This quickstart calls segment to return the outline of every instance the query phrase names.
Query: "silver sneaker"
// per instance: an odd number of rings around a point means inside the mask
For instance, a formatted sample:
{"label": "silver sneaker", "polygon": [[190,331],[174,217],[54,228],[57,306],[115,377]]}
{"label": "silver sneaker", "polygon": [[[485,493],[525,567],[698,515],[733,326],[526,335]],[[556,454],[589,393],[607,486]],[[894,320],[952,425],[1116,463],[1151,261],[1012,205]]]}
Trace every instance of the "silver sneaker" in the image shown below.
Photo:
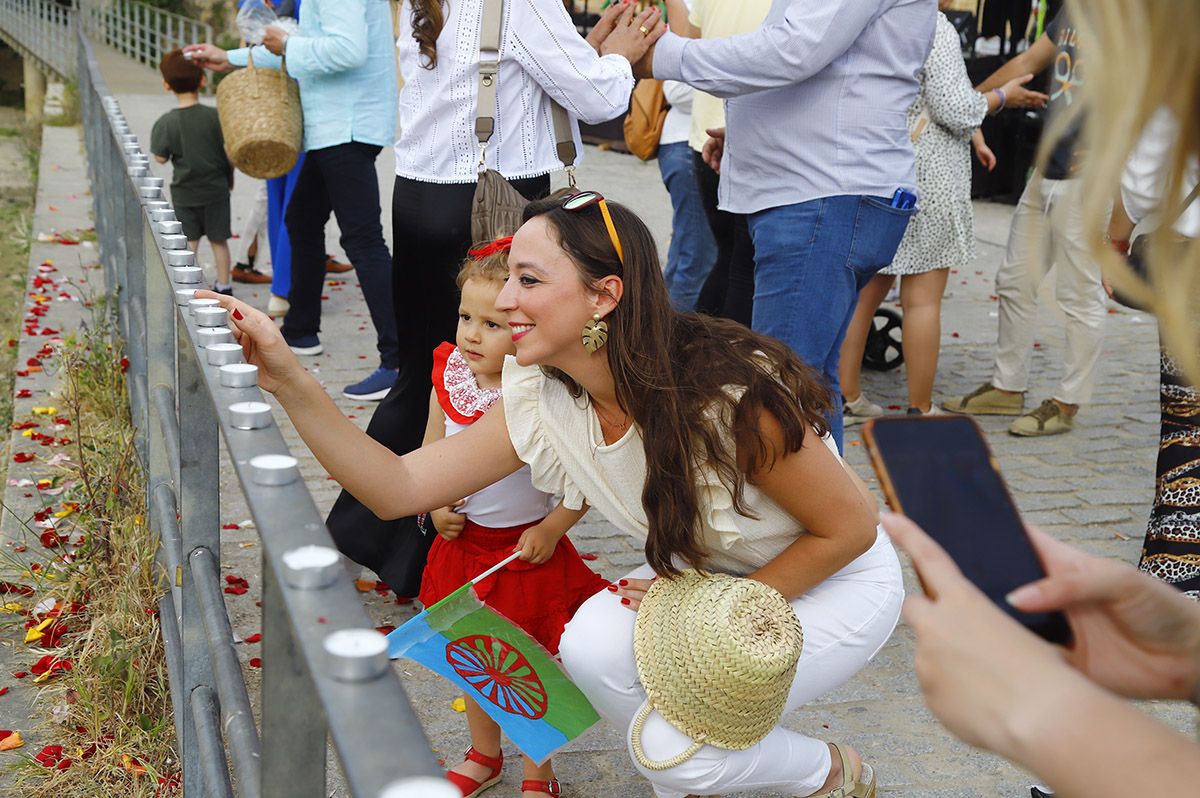
{"label": "silver sneaker", "polygon": [[861,393],[858,398],[852,402],[843,398],[843,423],[846,427],[857,425],[868,419],[882,416],[885,410],[879,405],[871,402]]}

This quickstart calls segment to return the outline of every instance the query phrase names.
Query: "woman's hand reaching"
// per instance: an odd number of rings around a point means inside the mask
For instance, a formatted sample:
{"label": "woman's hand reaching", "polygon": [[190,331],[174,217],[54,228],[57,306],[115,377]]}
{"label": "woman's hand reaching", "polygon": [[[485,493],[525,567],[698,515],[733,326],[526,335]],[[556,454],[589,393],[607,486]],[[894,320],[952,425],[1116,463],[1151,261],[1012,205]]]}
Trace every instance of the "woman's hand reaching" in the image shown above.
{"label": "woman's hand reaching", "polygon": [[308,376],[306,371],[289,347],[273,321],[264,313],[232,297],[205,290],[197,290],[195,297],[216,299],[229,315],[228,325],[236,342],[242,345],[245,361],[258,367],[258,385],[267,392],[277,394],[295,382]]}

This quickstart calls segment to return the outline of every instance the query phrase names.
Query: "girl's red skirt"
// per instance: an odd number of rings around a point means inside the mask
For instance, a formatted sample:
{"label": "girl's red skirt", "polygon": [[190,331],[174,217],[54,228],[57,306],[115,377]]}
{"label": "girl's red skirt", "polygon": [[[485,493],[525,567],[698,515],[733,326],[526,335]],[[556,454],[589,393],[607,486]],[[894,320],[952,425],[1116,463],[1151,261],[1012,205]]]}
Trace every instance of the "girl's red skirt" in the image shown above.
{"label": "girl's red skirt", "polygon": [[[563,535],[549,561],[536,565],[518,560],[474,586],[476,593],[485,604],[527,632],[553,654],[557,654],[559,641],[564,627],[582,603],[609,583],[586,566],[568,537]],[[437,537],[431,545],[422,579],[419,600],[426,606],[435,603],[512,553],[522,533],[540,521],[509,528],[490,528],[479,526],[468,519],[460,536],[452,541]]]}

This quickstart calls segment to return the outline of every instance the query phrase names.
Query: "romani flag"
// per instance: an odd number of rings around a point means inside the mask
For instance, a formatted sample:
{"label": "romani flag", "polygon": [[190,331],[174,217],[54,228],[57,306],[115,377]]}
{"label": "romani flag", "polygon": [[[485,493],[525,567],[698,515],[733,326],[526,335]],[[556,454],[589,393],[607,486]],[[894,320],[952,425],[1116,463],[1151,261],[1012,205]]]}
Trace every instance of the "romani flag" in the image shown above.
{"label": "romani flag", "polygon": [[600,719],[595,710],[550,654],[525,632],[482,603],[471,588],[479,576],[388,634],[389,658],[410,658],[453,682],[485,709],[523,753],[540,764]]}

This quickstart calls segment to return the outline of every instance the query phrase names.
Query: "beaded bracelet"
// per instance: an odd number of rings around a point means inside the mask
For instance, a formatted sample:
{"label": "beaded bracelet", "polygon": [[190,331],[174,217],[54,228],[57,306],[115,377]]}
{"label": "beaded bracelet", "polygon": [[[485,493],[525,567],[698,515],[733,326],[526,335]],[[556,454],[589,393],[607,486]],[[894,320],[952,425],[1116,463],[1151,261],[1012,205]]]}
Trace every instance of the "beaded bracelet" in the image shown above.
{"label": "beaded bracelet", "polygon": [[998,113],[1006,107],[1006,96],[1004,92],[1001,88],[996,88],[992,90],[999,96],[999,105],[994,113]]}

